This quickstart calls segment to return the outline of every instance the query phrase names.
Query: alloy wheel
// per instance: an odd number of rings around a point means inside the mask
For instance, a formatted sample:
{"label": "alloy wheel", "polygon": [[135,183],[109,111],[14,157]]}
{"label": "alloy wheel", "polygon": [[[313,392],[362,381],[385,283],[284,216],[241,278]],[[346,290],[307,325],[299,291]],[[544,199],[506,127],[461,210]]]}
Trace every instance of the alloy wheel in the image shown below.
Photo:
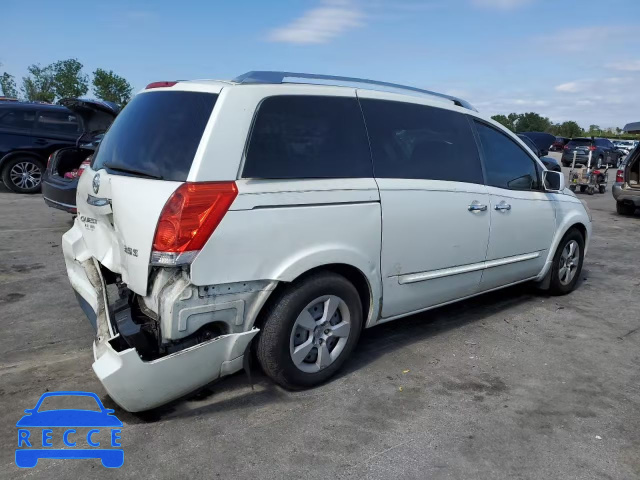
{"label": "alloy wheel", "polygon": [[42,174],[40,167],[35,163],[28,161],[23,161],[15,164],[10,171],[10,181],[16,186],[22,189],[33,189],[40,185]]}
{"label": "alloy wheel", "polygon": [[564,248],[559,260],[560,264],[559,267],[558,276],[561,284],[566,285],[570,284],[574,277],[577,271],[579,260],[579,245],[575,240],[571,240]]}
{"label": "alloy wheel", "polygon": [[328,367],[338,358],[346,346],[351,330],[351,319],[349,310],[345,301],[336,295],[327,295],[315,299],[309,303],[297,317],[290,336],[290,355],[295,366],[300,370],[307,373],[315,373]]}

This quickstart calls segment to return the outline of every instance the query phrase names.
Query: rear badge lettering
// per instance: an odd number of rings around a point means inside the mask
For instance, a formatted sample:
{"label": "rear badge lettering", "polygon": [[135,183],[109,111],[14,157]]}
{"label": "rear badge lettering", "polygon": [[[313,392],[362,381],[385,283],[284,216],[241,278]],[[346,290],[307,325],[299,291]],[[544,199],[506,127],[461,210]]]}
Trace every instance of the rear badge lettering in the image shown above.
{"label": "rear badge lettering", "polygon": [[125,245],[124,248],[124,252],[129,255],[136,257],[138,257],[138,249],[134,249]]}
{"label": "rear badge lettering", "polygon": [[80,215],[80,220],[83,224],[86,230],[94,231],[98,222],[97,223],[97,219],[89,217],[82,215],[81,217]]}

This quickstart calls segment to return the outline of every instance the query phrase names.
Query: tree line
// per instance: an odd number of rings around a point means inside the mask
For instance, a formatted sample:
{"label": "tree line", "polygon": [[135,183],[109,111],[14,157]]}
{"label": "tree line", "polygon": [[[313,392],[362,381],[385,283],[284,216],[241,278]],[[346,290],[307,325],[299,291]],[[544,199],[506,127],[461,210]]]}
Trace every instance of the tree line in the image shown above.
{"label": "tree line", "polygon": [[[76,59],[70,59],[57,61],[43,67],[39,64],[32,64],[27,69],[28,75],[22,78],[22,82],[19,93],[14,76],[5,71],[0,76],[0,89],[3,95],[7,97],[33,101],[52,103],[57,100],[68,97],[83,97],[89,92],[89,76],[83,72],[83,64]],[[131,99],[132,87],[127,80],[110,70],[98,68],[91,75],[91,85],[94,94],[97,98],[115,103],[122,107]]]}
{"label": "tree line", "polygon": [[583,129],[576,121],[566,121],[562,123],[554,123],[548,118],[534,112],[522,113],[524,114],[511,113],[507,115],[494,115],[491,118],[516,133],[529,132],[546,132],[556,136],[571,138],[587,136],[628,139],[638,139],[640,136],[637,135],[625,134],[620,127],[614,128],[604,129],[597,125],[590,125],[588,130]]}

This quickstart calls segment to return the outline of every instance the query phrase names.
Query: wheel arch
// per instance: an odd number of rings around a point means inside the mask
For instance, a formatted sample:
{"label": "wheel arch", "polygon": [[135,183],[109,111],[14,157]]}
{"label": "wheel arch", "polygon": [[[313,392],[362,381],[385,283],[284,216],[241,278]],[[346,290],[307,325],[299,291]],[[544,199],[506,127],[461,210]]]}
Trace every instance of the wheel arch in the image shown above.
{"label": "wheel arch", "polygon": [[46,169],[46,159],[44,159],[39,155],[30,151],[20,150],[17,151],[13,151],[0,158],[0,173],[6,164],[6,163],[17,157],[29,157],[42,163]]}
{"label": "wheel arch", "polygon": [[253,325],[256,327],[261,328],[265,320],[265,316],[264,312],[268,310],[270,304],[277,300],[282,290],[292,283],[301,281],[309,276],[322,271],[332,272],[340,275],[344,277],[352,283],[356,289],[360,298],[363,312],[363,329],[374,324],[380,311],[379,298],[381,297],[376,295],[374,287],[365,273],[360,269],[353,265],[345,263],[330,263],[328,264],[318,265],[299,274],[294,278],[289,281],[280,281],[258,313]]}

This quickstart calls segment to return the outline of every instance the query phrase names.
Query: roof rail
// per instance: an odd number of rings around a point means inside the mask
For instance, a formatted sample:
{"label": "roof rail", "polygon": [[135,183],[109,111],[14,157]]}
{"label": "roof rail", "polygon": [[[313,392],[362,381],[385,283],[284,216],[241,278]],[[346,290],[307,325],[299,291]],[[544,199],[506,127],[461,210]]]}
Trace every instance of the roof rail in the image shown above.
{"label": "roof rail", "polygon": [[[386,82],[350,77],[292,72],[266,71],[250,71],[235,78],[232,81],[243,84],[248,83],[279,84],[286,83],[283,79],[287,78],[325,80],[337,82],[356,83],[379,86],[414,92],[447,99],[453,102],[455,105],[475,111],[478,111],[468,102],[456,97],[414,87]],[[303,82],[290,82],[293,83],[305,83]]]}

